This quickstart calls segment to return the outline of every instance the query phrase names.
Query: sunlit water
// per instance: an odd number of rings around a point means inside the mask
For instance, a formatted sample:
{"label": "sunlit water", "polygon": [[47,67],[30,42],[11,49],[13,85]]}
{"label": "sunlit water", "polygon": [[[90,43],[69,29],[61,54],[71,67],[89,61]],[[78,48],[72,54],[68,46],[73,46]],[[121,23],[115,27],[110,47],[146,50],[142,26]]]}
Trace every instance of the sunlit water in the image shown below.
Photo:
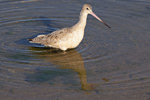
{"label": "sunlit water", "polygon": [[[68,100],[139,100],[150,100],[150,25],[150,0],[100,0],[83,0],[85,1],[77,0],[1,0],[0,3],[0,72],[0,99],[3,100]],[[40,34],[47,34],[61,28],[70,26],[76,23],[82,6],[85,3],[90,3],[93,7],[93,11],[113,28],[109,29],[94,18],[89,15],[88,18],[84,39],[80,45],[75,49],[64,52],[55,49],[45,48],[43,46],[35,44],[30,44],[27,40],[28,38],[32,38]]]}

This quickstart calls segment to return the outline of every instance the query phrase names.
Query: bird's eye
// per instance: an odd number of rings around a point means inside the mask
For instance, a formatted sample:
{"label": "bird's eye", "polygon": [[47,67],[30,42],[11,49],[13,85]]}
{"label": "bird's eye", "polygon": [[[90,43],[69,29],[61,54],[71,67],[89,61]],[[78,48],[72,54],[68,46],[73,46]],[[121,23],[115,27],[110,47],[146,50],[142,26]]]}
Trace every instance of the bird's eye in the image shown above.
{"label": "bird's eye", "polygon": [[88,10],[89,10],[89,8],[85,8]]}

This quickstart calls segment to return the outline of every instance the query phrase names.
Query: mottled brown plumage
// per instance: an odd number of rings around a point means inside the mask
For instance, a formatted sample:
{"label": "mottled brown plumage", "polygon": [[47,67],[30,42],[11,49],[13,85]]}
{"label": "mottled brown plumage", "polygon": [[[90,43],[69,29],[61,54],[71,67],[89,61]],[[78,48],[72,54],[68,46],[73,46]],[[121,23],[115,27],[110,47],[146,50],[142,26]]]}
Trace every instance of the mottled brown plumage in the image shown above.
{"label": "mottled brown plumage", "polygon": [[64,51],[71,48],[75,48],[79,45],[83,38],[84,34],[84,30],[86,25],[87,15],[90,14],[97,18],[100,21],[110,28],[106,23],[105,23],[98,17],[93,13],[91,5],[87,4],[84,4],[80,13],[80,15],[78,23],[71,27],[65,28],[58,30],[55,31],[49,34],[45,35],[38,35],[38,36],[34,38],[29,40],[32,43],[37,43],[41,44],[45,46],[56,48],[58,48]]}

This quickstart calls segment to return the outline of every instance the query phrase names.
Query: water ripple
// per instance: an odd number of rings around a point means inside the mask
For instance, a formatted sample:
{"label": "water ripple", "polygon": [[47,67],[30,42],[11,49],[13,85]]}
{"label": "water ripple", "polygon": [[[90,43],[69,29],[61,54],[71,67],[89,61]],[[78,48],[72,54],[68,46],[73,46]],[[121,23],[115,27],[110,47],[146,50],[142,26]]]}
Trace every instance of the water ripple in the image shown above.
{"label": "water ripple", "polygon": [[[60,87],[70,90],[76,88],[80,88],[84,90],[90,90],[94,89],[95,83],[102,86],[97,86],[97,90],[102,90],[99,88],[103,87],[104,93],[115,91],[119,91],[122,89],[135,89],[139,88],[143,84],[144,87],[148,86],[149,78],[149,42],[149,14],[149,2],[145,0],[141,1],[141,0],[124,1],[120,0],[110,0],[102,1],[98,4],[94,1],[92,3],[96,5],[93,8],[95,13],[99,16],[108,24],[113,28],[109,29],[101,23],[96,20],[92,17],[88,16],[87,26],[86,26],[84,39],[79,46],[75,49],[69,50],[65,52],[56,49],[48,48],[42,46],[37,44],[32,44],[27,41],[28,38],[32,38],[40,34],[47,34],[58,29],[71,26],[77,22],[80,8],[80,4],[74,5],[80,1],[63,1],[68,4],[65,4],[60,6],[60,2],[52,3],[56,5],[45,4],[38,7],[34,5],[31,7],[26,7],[25,4],[29,3],[33,4],[36,3],[40,5],[41,0],[34,0],[12,1],[6,0],[8,1],[1,1],[0,5],[7,6],[4,4],[11,4],[12,6],[4,8],[2,6],[0,12],[0,28],[1,32],[0,43],[0,78],[1,76],[0,82],[3,86],[12,87],[22,86],[26,87],[35,84],[39,86],[38,84],[42,84],[42,86],[53,87],[57,88]],[[66,5],[69,4],[70,10],[66,7],[61,9],[57,6],[61,7]],[[138,5],[133,5],[135,3]],[[79,85],[80,82],[81,88]],[[74,4],[70,3],[74,2]],[[69,88],[65,88],[68,86]]]}

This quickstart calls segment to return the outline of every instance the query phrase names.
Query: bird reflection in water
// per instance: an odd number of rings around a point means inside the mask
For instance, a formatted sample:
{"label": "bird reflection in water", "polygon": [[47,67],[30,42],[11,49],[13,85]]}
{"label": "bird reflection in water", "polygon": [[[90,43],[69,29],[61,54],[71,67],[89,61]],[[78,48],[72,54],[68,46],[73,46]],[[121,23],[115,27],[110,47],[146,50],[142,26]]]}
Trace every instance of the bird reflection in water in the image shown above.
{"label": "bird reflection in water", "polygon": [[82,56],[75,50],[70,50],[66,52],[64,52],[54,49],[44,48],[34,47],[30,47],[30,50],[34,51],[38,51],[39,52],[34,52],[34,54],[38,54],[37,55],[42,57],[39,57],[49,62],[58,66],[59,66],[60,69],[70,69],[76,72],[77,72],[78,75],[80,79],[81,87],[82,90],[92,90],[94,89],[94,85],[87,82],[87,75],[86,70],[84,66],[84,62]]}

